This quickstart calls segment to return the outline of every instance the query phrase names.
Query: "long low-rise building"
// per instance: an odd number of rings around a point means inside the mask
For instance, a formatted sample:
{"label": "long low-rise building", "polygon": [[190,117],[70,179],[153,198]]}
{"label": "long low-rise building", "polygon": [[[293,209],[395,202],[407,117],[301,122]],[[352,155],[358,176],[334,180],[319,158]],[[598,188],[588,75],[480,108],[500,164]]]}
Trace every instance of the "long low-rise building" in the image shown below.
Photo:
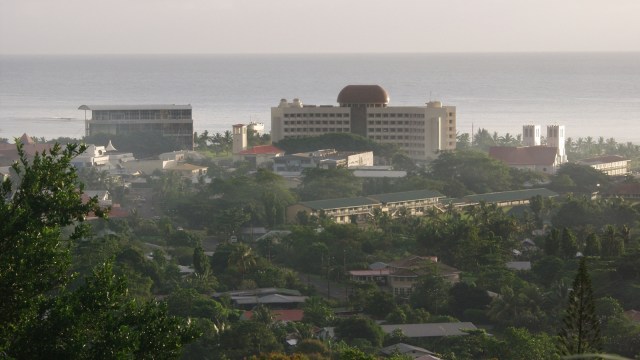
{"label": "long low-rise building", "polygon": [[481,194],[469,195],[455,201],[454,204],[460,206],[475,205],[484,202],[490,204],[495,204],[499,206],[512,206],[529,204],[531,197],[540,196],[543,198],[547,198],[558,197],[557,193],[545,188],[535,188],[533,189],[515,190],[511,191],[497,192]]}
{"label": "long low-rise building", "polygon": [[608,155],[606,156],[602,156],[591,158],[579,160],[576,162],[579,164],[590,166],[595,169],[601,171],[607,175],[612,176],[624,176],[629,174],[630,160],[618,155]]}
{"label": "long low-rise building", "polygon": [[410,215],[420,215],[424,213],[426,209],[433,207],[438,203],[439,199],[443,199],[444,195],[436,191],[430,190],[416,190],[412,191],[371,195],[364,197],[343,198],[302,202],[288,207],[287,212],[287,218],[290,223],[296,222],[298,212],[305,212],[309,215],[318,216],[322,213],[337,223],[363,223],[370,217],[374,216],[375,208],[394,217],[403,211]]}

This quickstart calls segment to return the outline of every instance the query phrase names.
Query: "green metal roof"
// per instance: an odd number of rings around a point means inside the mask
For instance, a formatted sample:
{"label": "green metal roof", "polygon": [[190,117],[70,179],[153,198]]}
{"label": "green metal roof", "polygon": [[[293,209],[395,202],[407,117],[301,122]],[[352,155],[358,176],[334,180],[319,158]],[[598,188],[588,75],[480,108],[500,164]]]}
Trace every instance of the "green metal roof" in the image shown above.
{"label": "green metal roof", "polygon": [[378,203],[378,201],[365,197],[356,197],[352,198],[342,198],[332,199],[301,202],[300,204],[315,210],[332,209],[340,208],[355,207],[367,205],[373,205]]}
{"label": "green metal roof", "polygon": [[474,203],[483,201],[489,203],[494,203],[514,201],[530,199],[535,196],[539,195],[545,198],[558,196],[558,194],[550,190],[543,188],[538,188],[536,189],[530,189],[500,192],[481,194],[466,196],[462,198],[463,202],[470,202]]}
{"label": "green metal roof", "polygon": [[415,191],[398,192],[394,193],[378,194],[368,196],[371,198],[379,201],[383,203],[390,203],[406,201],[418,200],[423,199],[442,198],[445,196],[437,191],[431,190],[413,190]]}
{"label": "green metal roof", "polygon": [[445,197],[441,193],[431,190],[416,190],[412,191],[371,195],[367,197],[341,198],[334,199],[320,200],[303,202],[299,203],[314,210],[355,207],[367,205],[372,205],[382,203],[388,203],[426,199],[438,198]]}

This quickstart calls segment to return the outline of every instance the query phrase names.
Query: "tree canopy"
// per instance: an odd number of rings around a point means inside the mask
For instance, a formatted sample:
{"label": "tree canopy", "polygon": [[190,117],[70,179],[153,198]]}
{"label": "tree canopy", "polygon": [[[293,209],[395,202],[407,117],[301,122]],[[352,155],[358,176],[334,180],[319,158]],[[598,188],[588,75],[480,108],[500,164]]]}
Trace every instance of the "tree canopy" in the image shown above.
{"label": "tree canopy", "polygon": [[110,263],[99,265],[85,281],[84,285],[77,288],[70,288],[71,248],[88,234],[83,223],[87,216],[103,216],[104,212],[98,207],[96,198],[85,200],[82,196],[83,185],[77,181],[77,174],[71,163],[72,158],[85,150],[84,146],[69,144],[63,149],[57,144],[48,152],[37,154],[30,162],[22,150],[22,144],[17,144],[21,160],[12,166],[16,180],[5,179],[0,188],[0,306],[0,352],[9,357],[24,358],[53,358],[140,357],[173,358],[178,357],[181,346],[194,338],[196,333],[185,320],[168,316],[166,307],[153,302],[139,303],[128,294],[126,280],[113,274]]}

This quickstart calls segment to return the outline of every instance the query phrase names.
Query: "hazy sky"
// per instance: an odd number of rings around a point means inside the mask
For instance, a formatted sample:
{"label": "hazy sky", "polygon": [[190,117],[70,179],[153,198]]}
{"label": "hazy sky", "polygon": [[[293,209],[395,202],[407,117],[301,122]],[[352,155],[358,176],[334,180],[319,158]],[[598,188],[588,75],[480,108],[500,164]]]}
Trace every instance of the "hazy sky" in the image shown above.
{"label": "hazy sky", "polygon": [[507,51],[640,51],[640,0],[334,0],[313,1],[308,0],[0,0],[0,54],[24,54],[133,53],[337,53],[370,52],[498,52]]}

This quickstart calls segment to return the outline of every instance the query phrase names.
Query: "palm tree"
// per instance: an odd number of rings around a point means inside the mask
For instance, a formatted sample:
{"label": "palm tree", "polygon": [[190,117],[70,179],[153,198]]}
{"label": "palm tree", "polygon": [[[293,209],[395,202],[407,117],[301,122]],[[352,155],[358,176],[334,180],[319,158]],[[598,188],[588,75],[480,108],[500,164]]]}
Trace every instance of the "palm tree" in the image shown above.
{"label": "palm tree", "polygon": [[233,137],[231,131],[227,130],[224,133],[223,137],[223,141],[225,152],[228,154],[231,149],[232,149],[233,141]]}
{"label": "palm tree", "polygon": [[215,152],[217,156],[223,147],[224,137],[218,132],[210,138]]}
{"label": "palm tree", "polygon": [[241,273],[242,279],[244,282],[244,276],[247,270],[252,267],[256,264],[256,257],[253,253],[251,248],[244,244],[240,243],[235,246],[229,257],[228,264],[237,267]]}

